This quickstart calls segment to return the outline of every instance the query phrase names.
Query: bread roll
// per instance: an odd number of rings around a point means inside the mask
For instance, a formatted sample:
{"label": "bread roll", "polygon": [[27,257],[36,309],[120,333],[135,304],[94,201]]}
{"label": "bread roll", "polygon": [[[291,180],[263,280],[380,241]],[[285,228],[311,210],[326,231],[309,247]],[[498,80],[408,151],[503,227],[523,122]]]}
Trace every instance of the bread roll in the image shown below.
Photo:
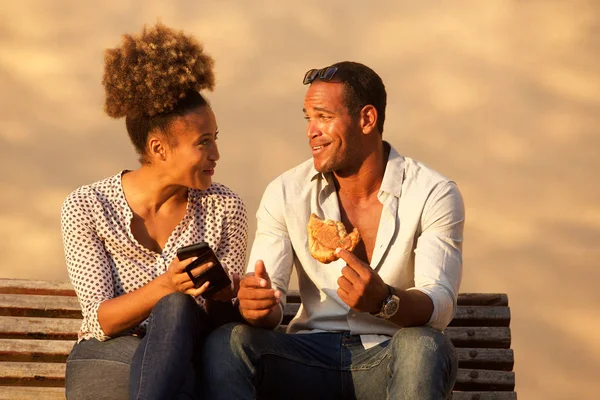
{"label": "bread roll", "polygon": [[348,235],[342,222],[329,219],[323,220],[312,212],[307,225],[309,244],[309,249],[313,258],[323,263],[329,263],[338,259],[338,257],[335,253],[336,248],[343,248],[351,252],[353,251],[360,240],[360,234],[356,228]]}

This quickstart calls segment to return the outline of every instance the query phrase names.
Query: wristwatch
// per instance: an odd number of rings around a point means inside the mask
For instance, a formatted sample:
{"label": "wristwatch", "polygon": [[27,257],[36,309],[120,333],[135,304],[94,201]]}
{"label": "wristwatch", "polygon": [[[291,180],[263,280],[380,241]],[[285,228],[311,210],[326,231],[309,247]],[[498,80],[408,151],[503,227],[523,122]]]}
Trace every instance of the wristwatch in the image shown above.
{"label": "wristwatch", "polygon": [[379,318],[388,319],[395,315],[399,308],[400,299],[396,294],[394,288],[387,284],[389,293],[388,297],[383,301],[382,307],[379,313],[374,315]]}

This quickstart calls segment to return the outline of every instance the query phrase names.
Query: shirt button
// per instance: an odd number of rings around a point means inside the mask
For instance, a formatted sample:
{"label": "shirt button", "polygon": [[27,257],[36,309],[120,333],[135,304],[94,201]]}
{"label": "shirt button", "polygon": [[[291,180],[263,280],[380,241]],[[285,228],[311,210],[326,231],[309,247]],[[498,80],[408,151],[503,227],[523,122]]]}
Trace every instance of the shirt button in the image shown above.
{"label": "shirt button", "polygon": [[356,318],[356,314],[355,313],[351,313],[351,317],[354,318]]}

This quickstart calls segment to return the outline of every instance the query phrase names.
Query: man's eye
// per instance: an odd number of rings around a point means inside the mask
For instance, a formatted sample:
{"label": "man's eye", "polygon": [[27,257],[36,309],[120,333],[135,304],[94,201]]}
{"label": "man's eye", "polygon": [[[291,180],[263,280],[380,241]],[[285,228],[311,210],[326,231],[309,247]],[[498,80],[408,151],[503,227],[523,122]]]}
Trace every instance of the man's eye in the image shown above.
{"label": "man's eye", "polygon": [[310,122],[310,117],[308,116],[304,116],[304,120],[308,122],[309,120]]}

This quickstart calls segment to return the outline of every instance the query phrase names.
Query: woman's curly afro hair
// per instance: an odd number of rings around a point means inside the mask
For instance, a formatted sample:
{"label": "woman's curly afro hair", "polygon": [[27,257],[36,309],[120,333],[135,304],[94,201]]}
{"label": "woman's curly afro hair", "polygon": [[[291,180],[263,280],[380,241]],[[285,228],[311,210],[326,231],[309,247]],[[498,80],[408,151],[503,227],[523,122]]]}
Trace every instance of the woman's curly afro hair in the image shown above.
{"label": "woman's curly afro hair", "polygon": [[214,60],[204,52],[202,44],[192,37],[186,35],[181,31],[176,31],[158,22],[154,27],[145,27],[140,35],[123,34],[121,47],[105,50],[105,69],[102,82],[106,93],[105,111],[110,117],[119,118],[126,116],[140,116],[151,117],[173,110],[174,106],[191,91],[213,90],[215,80],[213,70]]}

